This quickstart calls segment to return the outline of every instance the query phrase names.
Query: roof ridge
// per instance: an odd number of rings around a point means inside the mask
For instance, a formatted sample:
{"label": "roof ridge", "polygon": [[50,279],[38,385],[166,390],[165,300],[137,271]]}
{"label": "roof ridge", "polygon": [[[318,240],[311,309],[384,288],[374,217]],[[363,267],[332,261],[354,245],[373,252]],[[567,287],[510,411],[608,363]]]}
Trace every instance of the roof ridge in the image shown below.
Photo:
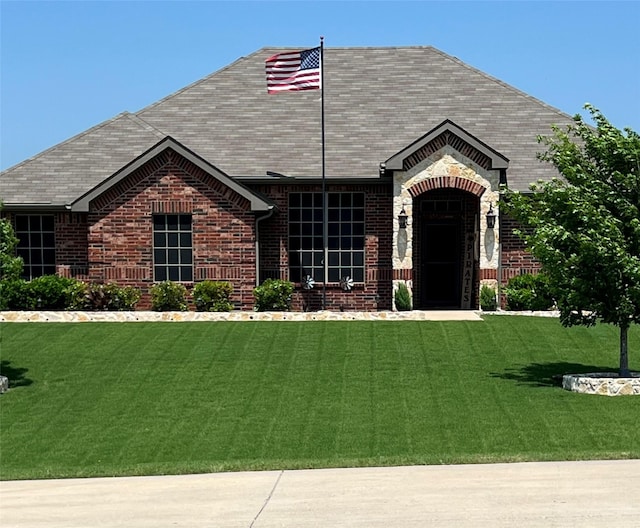
{"label": "roof ridge", "polygon": [[548,104],[541,100],[523,91],[518,88],[468,64],[455,56],[450,55],[434,47],[432,49],[437,53],[450,60],[466,68],[507,89],[546,108],[563,117],[571,120],[574,117],[553,106]]}
{"label": "roof ridge", "polygon": [[168,136],[170,135],[152,125],[136,114],[131,113],[127,113],[127,117],[142,127],[143,127],[150,131],[159,138],[161,139]]}
{"label": "roof ridge", "polygon": [[[79,133],[36,154],[0,172],[0,174],[6,174],[24,165],[42,157],[66,145],[94,132],[122,118],[131,118],[132,114],[127,111],[123,111],[115,116]],[[144,126],[143,124],[132,119],[135,122],[140,126]],[[152,126],[147,124],[148,127]]]}

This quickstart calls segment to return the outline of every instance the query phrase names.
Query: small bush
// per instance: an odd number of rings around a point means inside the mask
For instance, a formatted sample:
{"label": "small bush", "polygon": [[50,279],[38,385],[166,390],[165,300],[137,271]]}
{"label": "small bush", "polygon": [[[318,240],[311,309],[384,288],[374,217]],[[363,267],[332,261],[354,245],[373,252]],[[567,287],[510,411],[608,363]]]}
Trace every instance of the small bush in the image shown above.
{"label": "small bush", "polygon": [[133,311],[140,298],[140,294],[139,290],[131,286],[120,287],[116,284],[112,283],[103,284],[99,283],[91,283],[86,285],[85,297],[84,295],[86,309],[98,311],[102,310],[115,311]]}
{"label": "small bush", "polygon": [[548,279],[545,274],[541,273],[536,275],[528,274],[524,274],[510,279],[504,290],[506,301],[506,308],[509,310],[528,310],[537,311],[550,309],[554,304],[548,283]]}
{"label": "small bush", "polygon": [[26,289],[27,305],[26,309],[49,310],[63,310],[67,309],[76,302],[74,296],[77,292],[77,286],[78,280],[54,275],[44,275],[33,279],[29,282]]}
{"label": "small bush", "polygon": [[192,294],[197,311],[220,312],[228,312],[232,310],[233,306],[230,299],[233,289],[231,283],[224,281],[205,281],[197,283],[194,287]]}
{"label": "small bush", "polygon": [[480,306],[483,311],[495,311],[497,308],[497,302],[496,293],[495,289],[485,284],[483,284],[480,291]]}
{"label": "small bush", "polygon": [[412,310],[412,302],[411,295],[405,283],[401,282],[395,292],[395,306],[398,311],[408,311]]}
{"label": "small bush", "polygon": [[32,303],[30,297],[30,291],[28,291],[28,281],[21,279],[7,279],[3,280],[0,280],[0,310],[29,310]]}
{"label": "small bush", "polygon": [[294,289],[294,284],[288,281],[279,279],[267,279],[259,286],[253,289],[253,294],[256,300],[254,308],[257,311],[286,311],[290,310],[291,306],[292,297]]}
{"label": "small bush", "polygon": [[160,283],[154,284],[151,288],[152,306],[152,310],[157,311],[186,311],[187,307],[186,298],[187,294],[187,290],[184,285],[170,281],[165,281]]}

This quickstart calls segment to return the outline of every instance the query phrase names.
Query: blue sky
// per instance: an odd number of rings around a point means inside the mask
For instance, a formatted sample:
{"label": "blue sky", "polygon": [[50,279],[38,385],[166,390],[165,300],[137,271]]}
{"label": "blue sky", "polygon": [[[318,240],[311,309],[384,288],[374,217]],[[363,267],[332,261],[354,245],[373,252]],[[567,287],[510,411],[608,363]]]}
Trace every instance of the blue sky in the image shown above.
{"label": "blue sky", "polygon": [[600,108],[614,125],[640,131],[640,2],[554,2],[370,1],[366,2],[258,1],[251,2],[183,1],[0,1],[0,168],[7,168],[124,111],[136,111],[264,46],[315,47],[323,34],[326,47],[431,45],[570,114],[579,113],[587,101]]}

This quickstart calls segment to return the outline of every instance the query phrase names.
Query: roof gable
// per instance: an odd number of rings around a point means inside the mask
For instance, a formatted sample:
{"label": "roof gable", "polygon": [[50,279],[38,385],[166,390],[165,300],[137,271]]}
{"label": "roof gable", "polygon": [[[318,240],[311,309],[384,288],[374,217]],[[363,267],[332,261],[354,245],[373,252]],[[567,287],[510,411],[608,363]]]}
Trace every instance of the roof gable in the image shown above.
{"label": "roof gable", "polygon": [[75,212],[87,212],[91,202],[99,197],[133,173],[167,150],[172,150],[236,193],[249,201],[251,211],[267,211],[273,208],[273,204],[236,181],[181,144],[171,137],[166,137],[152,147],[75,201],[71,205],[71,210]]}
{"label": "roof gable", "polygon": [[507,169],[510,161],[504,156],[451,121],[447,119],[439,125],[395,155],[388,159],[385,163],[385,168],[392,170],[408,170],[433,153],[446,145],[450,145],[483,168],[489,170]]}

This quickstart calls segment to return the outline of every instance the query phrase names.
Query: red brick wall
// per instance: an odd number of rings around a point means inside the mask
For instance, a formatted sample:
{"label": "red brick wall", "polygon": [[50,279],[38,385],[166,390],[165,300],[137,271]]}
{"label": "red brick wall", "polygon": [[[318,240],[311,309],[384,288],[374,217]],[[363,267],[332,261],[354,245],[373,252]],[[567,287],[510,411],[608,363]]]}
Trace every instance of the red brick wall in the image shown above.
{"label": "red brick wall", "polygon": [[[335,311],[353,311],[357,310],[370,311],[391,309],[392,287],[392,194],[390,185],[339,185],[327,183],[327,192],[365,192],[365,267],[366,279],[364,283],[357,283],[350,292],[343,291],[337,283],[326,284],[327,309]],[[259,224],[261,281],[267,278],[278,278],[289,280],[288,259],[287,253],[288,219],[287,210],[289,193],[304,192],[321,192],[321,185],[273,185],[252,185],[253,189],[266,195],[277,204],[279,211]],[[296,310],[317,310],[322,308],[322,285],[318,283],[313,290],[303,290],[297,283],[293,303]]]}
{"label": "red brick wall", "polygon": [[502,283],[506,284],[510,278],[526,273],[537,273],[540,269],[540,265],[531,254],[527,251],[524,243],[514,232],[515,229],[521,229],[521,226],[514,220],[505,214],[501,214],[500,221],[500,237],[502,249],[501,261],[502,277]]}
{"label": "red brick wall", "polygon": [[235,193],[185,159],[171,151],[165,151],[91,203],[89,217],[88,245],[89,278],[94,281],[115,282],[121,285],[130,285],[140,288],[143,294],[138,308],[144,309],[150,306],[149,288],[153,285],[153,229],[152,215],[156,213],[165,214],[180,213],[192,215],[194,270],[195,280],[229,280],[234,286],[232,302],[245,308],[253,304],[252,290],[255,285],[255,256],[254,215],[250,212],[248,201]]}

